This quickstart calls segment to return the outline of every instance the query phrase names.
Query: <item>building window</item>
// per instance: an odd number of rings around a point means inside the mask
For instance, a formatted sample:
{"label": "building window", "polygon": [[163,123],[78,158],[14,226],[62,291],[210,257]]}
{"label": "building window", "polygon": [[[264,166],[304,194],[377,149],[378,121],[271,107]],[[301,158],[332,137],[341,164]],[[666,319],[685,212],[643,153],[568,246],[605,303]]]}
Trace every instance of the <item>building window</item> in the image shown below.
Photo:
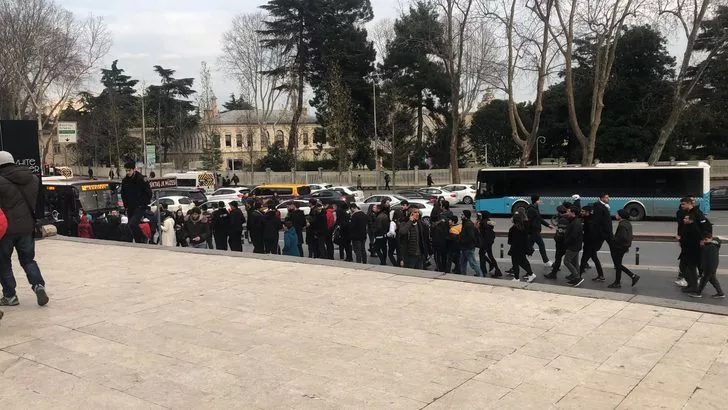
{"label": "building window", "polygon": [[238,134],[240,133],[236,134],[236,147],[238,148],[242,148],[243,146],[243,139],[242,134]]}
{"label": "building window", "polygon": [[279,130],[277,131],[276,132],[275,139],[276,143],[279,143],[279,141],[282,145],[284,142],[284,135],[283,131]]}
{"label": "building window", "polygon": [[306,132],[304,132],[303,135],[303,145],[308,145],[309,143],[309,134]]}
{"label": "building window", "polygon": [[231,148],[232,146],[232,137],[230,134],[226,134],[225,137],[225,145],[227,148]]}
{"label": "building window", "polygon": [[61,149],[60,144],[54,144],[54,148],[53,150],[55,154],[59,154],[61,153]]}
{"label": "building window", "polygon": [[266,130],[265,130],[261,132],[261,148],[267,148],[269,145],[269,132]]}
{"label": "building window", "polygon": [[248,148],[252,148],[253,146],[253,133],[251,132],[249,132],[247,136],[247,146]]}

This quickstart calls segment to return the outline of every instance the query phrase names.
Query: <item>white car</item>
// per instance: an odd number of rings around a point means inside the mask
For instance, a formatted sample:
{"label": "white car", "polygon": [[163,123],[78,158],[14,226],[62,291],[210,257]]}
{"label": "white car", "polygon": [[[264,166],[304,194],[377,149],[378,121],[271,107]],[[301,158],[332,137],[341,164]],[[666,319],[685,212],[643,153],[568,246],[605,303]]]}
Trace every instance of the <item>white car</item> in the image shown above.
{"label": "white car", "polygon": [[458,184],[453,184],[442,187],[442,189],[450,192],[456,194],[457,203],[462,203],[470,205],[474,203],[474,200],[476,195],[476,191],[472,185]]}
{"label": "white car", "polygon": [[310,215],[310,205],[308,201],[298,200],[288,200],[290,201],[285,201],[278,205],[276,208],[279,213],[282,220],[286,218],[288,211],[287,206],[293,202],[297,204],[299,210],[303,211],[304,215]]}
{"label": "white car", "polygon": [[[232,209],[231,208],[230,203],[238,200],[210,200],[205,202],[199,206],[200,210],[204,213],[208,212],[210,213],[214,211],[213,203],[219,206],[219,202],[223,202],[228,210]],[[245,209],[244,205],[240,204],[239,207],[245,214]]]}
{"label": "white car", "polygon": [[311,188],[311,193],[312,193],[324,190],[329,189],[334,186],[331,184],[322,183],[318,183],[316,184],[309,184],[310,190]]}
{"label": "white car", "polygon": [[355,201],[359,199],[363,199],[364,197],[364,192],[360,190],[356,189],[356,187],[336,186],[333,187],[329,189],[331,189],[339,191],[349,196],[350,196],[354,197]]}
{"label": "white car", "polygon": [[427,188],[422,188],[418,190],[421,194],[428,196],[433,196],[438,199],[443,198],[453,204],[457,201],[457,194],[443,189],[439,187],[429,187]]}
{"label": "white car", "polygon": [[361,202],[356,201],[356,203],[362,211],[367,211],[370,205],[375,204],[379,204],[385,199],[390,201],[390,206],[394,207],[398,205],[403,201],[407,200],[406,201],[411,204],[413,203],[428,204],[428,200],[424,199],[419,200],[415,199],[408,199],[404,197],[398,195],[380,194],[370,196]]}
{"label": "white car", "polygon": [[243,187],[227,187],[221,188],[217,190],[211,194],[207,196],[207,201],[237,201],[239,202],[243,199],[247,197],[251,190],[250,188],[242,186]]}
{"label": "white car", "polygon": [[157,201],[153,201],[150,205],[152,213],[157,211],[157,202],[167,205],[169,212],[174,212],[181,207],[181,208],[185,214],[195,206],[191,198],[184,196],[171,196],[167,197],[162,197]]}

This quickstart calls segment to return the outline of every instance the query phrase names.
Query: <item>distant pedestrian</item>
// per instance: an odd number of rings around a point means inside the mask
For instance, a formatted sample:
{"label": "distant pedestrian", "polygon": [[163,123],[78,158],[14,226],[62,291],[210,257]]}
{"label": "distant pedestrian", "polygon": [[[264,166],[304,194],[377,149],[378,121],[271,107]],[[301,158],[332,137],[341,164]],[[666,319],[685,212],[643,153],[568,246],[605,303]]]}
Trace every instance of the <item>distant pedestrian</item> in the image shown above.
{"label": "distant pedestrian", "polygon": [[712,235],[712,228],[704,231],[704,237],[702,241],[701,270],[703,274],[696,292],[690,294],[691,297],[700,298],[708,282],[715,288],[716,292],[711,298],[724,300],[725,296],[717,277],[717,270],[720,258],[719,251],[722,243],[720,239]]}
{"label": "distant pedestrian", "polygon": [[88,169],[88,175],[89,179],[93,179],[93,174],[94,176],[93,170],[90,166]]}
{"label": "distant pedestrian", "polygon": [[230,250],[234,252],[242,252],[243,250],[242,241],[243,229],[246,219],[237,201],[232,201],[230,204],[231,209],[229,215],[229,236],[228,241]]}
{"label": "distant pedestrian", "polygon": [[362,190],[363,190],[362,181],[362,179],[361,174],[358,174],[357,179],[357,189]]}
{"label": "distant pedestrian", "polygon": [[156,178],[156,173],[153,171],[151,171],[149,175],[149,178],[153,179]]}
{"label": "distant pedestrian", "polygon": [[434,184],[431,172],[430,174],[427,175],[427,185],[428,187],[432,187]]}
{"label": "distant pedestrian", "polygon": [[288,212],[285,221],[290,221],[295,231],[297,236],[298,244],[299,256],[303,257],[303,245],[304,239],[303,232],[306,227],[307,222],[306,217],[303,211],[299,209],[298,204],[294,201],[290,201],[287,206]]}
{"label": "distant pedestrian", "polygon": [[248,214],[247,230],[254,247],[253,253],[260,254],[265,253],[265,248],[263,236],[263,223],[264,217],[261,211],[261,206],[259,202],[254,202],[252,209]]}
{"label": "distant pedestrian", "polygon": [[547,255],[546,248],[542,236],[541,237],[542,226],[550,229],[554,229],[552,225],[542,219],[539,207],[541,203],[540,196],[535,195],[531,197],[531,204],[526,211],[526,216],[529,228],[529,242],[530,246],[529,251],[532,255],[534,245],[538,245],[540,254],[545,267],[551,267],[552,265]]}
{"label": "distant pedestrian", "polygon": [[230,229],[230,221],[229,217],[230,215],[224,202],[220,201],[218,204],[218,209],[214,211],[212,216],[215,245],[216,250],[228,250],[228,240]]}
{"label": "distant pedestrian", "polygon": [[490,219],[490,213],[486,211],[482,211],[480,214],[480,218],[478,227],[480,236],[479,256],[481,269],[485,275],[488,272],[493,272],[493,277],[498,278],[502,277],[502,274],[497,263],[497,261],[493,254],[493,247],[495,240],[495,222]]}
{"label": "distant pedestrian", "polygon": [[203,221],[201,217],[201,210],[198,208],[193,208],[190,213],[190,217],[185,224],[185,235],[191,247],[195,248],[204,249],[208,248],[207,240],[210,235],[210,230],[208,224]]}
{"label": "distant pedestrian", "polygon": [[510,254],[513,266],[514,281],[520,281],[520,268],[523,268],[526,274],[524,279],[530,283],[536,279],[536,275],[534,275],[527,257],[529,246],[528,233],[528,229],[525,224],[524,216],[521,212],[513,215],[513,224],[508,233],[508,243],[510,247],[509,255]]}
{"label": "distant pedestrian", "polygon": [[92,227],[86,215],[83,215],[78,225],[78,238],[94,239],[94,232]]}
{"label": "distant pedestrian", "polygon": [[231,180],[234,186],[237,187],[240,181],[239,177],[234,173]]}
{"label": "distant pedestrian", "polygon": [[113,170],[109,170],[109,179],[113,180],[114,178],[114,174]]}
{"label": "distant pedestrian", "polygon": [[376,206],[375,204],[369,204],[367,211],[368,222],[367,229],[367,233],[369,241],[368,248],[369,256],[373,258],[377,256],[375,248],[375,227],[377,214],[374,210]]}
{"label": "distant pedestrian", "polygon": [[632,286],[636,285],[640,278],[640,276],[633,273],[623,265],[623,260],[624,256],[629,250],[632,244],[633,236],[633,231],[631,223],[629,220],[629,212],[624,209],[620,209],[617,214],[617,219],[619,223],[610,249],[613,262],[615,269],[615,281],[607,287],[615,289],[621,288],[621,278],[622,272],[626,273],[632,280]]}
{"label": "distant pedestrian", "polygon": [[566,277],[569,285],[576,287],[583,283],[582,275],[580,271],[579,258],[579,253],[582,248],[584,234],[583,227],[583,222],[580,216],[581,210],[575,206],[566,209],[565,217],[570,221],[565,231],[564,238],[564,264],[571,274]]}
{"label": "distant pedestrian", "polygon": [[352,246],[349,233],[350,217],[348,210],[348,205],[344,202],[336,204],[335,216],[336,218],[334,229],[338,229],[337,245],[339,246],[339,258],[349,262],[353,262],[352,251]]}
{"label": "distant pedestrian", "polygon": [[382,209],[380,205],[375,205],[374,210],[377,216],[376,216],[374,233],[375,237],[375,251],[380,260],[380,265],[386,265],[387,247],[387,233],[389,232],[390,220],[389,216],[386,211],[387,210]]}
{"label": "distant pedestrian", "polygon": [[349,228],[349,234],[356,263],[367,263],[367,252],[365,248],[365,244],[367,239],[367,234],[369,222],[369,216],[360,210],[358,206],[354,203],[350,205],[351,213]]}
{"label": "distant pedestrian", "polygon": [[385,190],[390,190],[390,175],[387,173],[386,172],[384,176],[385,186]]}
{"label": "distant pedestrian", "polygon": [[284,245],[282,253],[284,255],[289,256],[300,257],[299,249],[298,236],[292,222],[288,221],[283,225],[284,233]]}
{"label": "distant pedestrian", "polygon": [[479,242],[479,236],[474,224],[471,220],[471,211],[466,209],[462,211],[462,226],[459,238],[460,252],[461,252],[460,261],[461,273],[466,276],[468,264],[474,271],[475,276],[483,277],[484,273],[476,261],[474,252]]}

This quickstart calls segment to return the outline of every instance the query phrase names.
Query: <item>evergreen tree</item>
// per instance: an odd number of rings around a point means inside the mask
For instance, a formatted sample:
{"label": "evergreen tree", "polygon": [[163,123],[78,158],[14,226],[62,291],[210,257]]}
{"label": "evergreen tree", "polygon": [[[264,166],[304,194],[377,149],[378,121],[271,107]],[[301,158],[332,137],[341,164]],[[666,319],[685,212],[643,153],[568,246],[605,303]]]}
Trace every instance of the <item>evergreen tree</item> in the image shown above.
{"label": "evergreen tree", "polygon": [[224,103],[223,107],[226,111],[247,110],[251,110],[255,108],[252,105],[241,98],[236,98],[234,92],[230,96],[230,101]]}
{"label": "evergreen tree", "polygon": [[223,161],[221,147],[221,138],[219,133],[214,133],[211,137],[209,145],[203,148],[202,158],[203,166],[205,170],[215,171],[219,171]]}
{"label": "evergreen tree", "polygon": [[[520,150],[513,140],[511,134],[511,129],[508,118],[508,100],[494,100],[481,107],[474,113],[469,131],[470,143],[479,164],[495,166],[511,166],[517,164],[520,156]],[[530,118],[528,106],[522,103],[517,106],[521,114],[521,118]],[[487,153],[487,164],[486,163],[486,151]]]}
{"label": "evergreen tree", "polygon": [[267,154],[260,160],[259,165],[260,163],[259,169],[262,170],[269,168],[273,171],[278,172],[290,171],[294,159],[293,154],[285,149],[281,141],[277,141],[268,147]]}

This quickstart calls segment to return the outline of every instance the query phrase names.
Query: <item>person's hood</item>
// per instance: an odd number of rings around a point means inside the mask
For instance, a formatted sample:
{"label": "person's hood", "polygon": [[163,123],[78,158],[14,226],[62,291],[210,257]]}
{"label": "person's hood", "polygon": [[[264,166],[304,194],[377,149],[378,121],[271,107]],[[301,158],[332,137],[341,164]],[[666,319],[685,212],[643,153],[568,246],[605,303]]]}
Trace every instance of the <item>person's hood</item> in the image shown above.
{"label": "person's hood", "polygon": [[26,167],[12,164],[0,167],[0,175],[8,180],[12,183],[19,185],[27,185],[33,181],[33,175],[31,171]]}
{"label": "person's hood", "polygon": [[83,215],[81,218],[81,223],[83,224],[87,224],[89,223],[88,218],[86,215]]}

